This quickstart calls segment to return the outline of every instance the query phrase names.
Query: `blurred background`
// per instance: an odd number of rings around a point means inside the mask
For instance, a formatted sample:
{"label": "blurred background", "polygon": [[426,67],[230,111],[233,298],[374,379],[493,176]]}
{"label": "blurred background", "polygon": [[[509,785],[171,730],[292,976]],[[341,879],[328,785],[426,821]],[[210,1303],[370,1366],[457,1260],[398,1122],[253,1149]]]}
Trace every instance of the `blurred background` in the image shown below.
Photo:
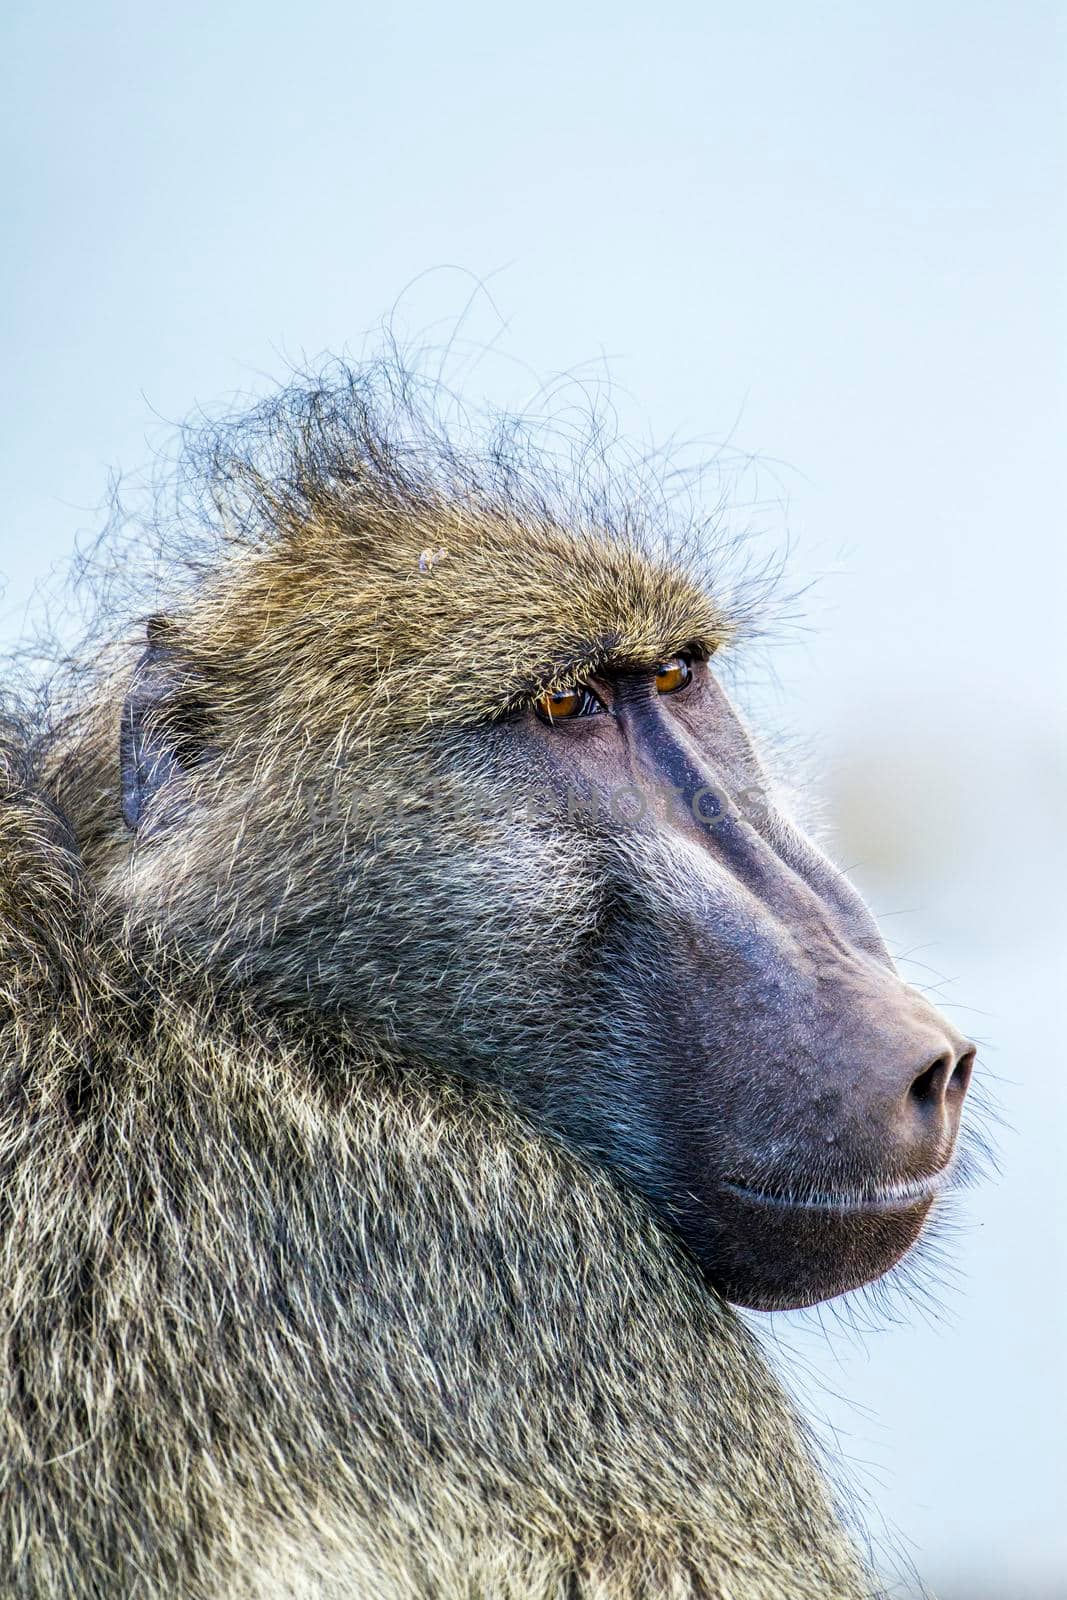
{"label": "blurred background", "polygon": [[7,245],[0,260],[3,370],[0,644],[15,640],[35,613],[35,589],[98,524],[110,472],[140,469],[195,405],[214,410],[327,350],[358,354],[383,316],[400,337],[442,351],[449,381],[473,399],[536,406],[539,381],[561,372],[610,389],[622,429],[639,440],[704,439],[726,470],[727,516],[771,547],[791,543],[791,584],[814,584],[769,673],[750,674],[738,687],[749,710],[789,734],[814,776],[836,856],[868,894],[904,967],[976,1038],[1001,1112],[1000,1176],[963,1199],[921,1296],[757,1322],[861,1498],[894,1593],[918,1592],[913,1569],[946,1600],[1048,1600],[1067,1594],[1066,1095],[1061,1015],[1065,964],[1064,557],[1065,11],[1037,0],[811,5],[630,4],[432,7],[190,0],[182,8],[8,1],[0,31],[0,110]]}

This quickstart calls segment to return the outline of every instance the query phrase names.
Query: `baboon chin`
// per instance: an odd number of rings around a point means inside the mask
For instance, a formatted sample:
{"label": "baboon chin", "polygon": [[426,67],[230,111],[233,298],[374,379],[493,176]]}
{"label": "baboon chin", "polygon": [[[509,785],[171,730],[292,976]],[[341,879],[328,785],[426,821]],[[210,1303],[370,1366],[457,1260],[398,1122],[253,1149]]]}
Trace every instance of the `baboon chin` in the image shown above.
{"label": "baboon chin", "polygon": [[8,735],[0,768],[0,1053],[11,1265],[1,1286],[13,1489],[0,1556],[0,1589],[24,1600],[487,1596],[859,1599],[870,1587],[781,1392],[725,1299],[758,1309],[807,1305],[875,1280],[909,1249],[948,1182],[974,1048],[897,974],[864,902],[784,810],[718,675],[748,623],[709,539],[618,493],[586,497],[498,442],[467,458],[421,423],[408,382],[341,368],[331,383],[295,389],[209,441],[203,529],[184,523],[171,594],[49,699],[49,717]]}

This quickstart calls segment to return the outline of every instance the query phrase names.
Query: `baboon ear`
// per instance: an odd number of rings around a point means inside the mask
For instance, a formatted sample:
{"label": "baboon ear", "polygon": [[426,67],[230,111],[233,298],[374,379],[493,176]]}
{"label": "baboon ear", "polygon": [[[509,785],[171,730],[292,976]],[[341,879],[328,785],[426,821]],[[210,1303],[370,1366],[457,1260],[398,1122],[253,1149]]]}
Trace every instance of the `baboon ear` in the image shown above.
{"label": "baboon ear", "polygon": [[147,646],[138,662],[123,707],[120,734],[120,771],[123,820],[129,829],[136,830],[150,802],[169,779],[185,767],[189,754],[190,739],[189,670],[174,647],[172,625],[165,616],[150,617],[147,626]]}

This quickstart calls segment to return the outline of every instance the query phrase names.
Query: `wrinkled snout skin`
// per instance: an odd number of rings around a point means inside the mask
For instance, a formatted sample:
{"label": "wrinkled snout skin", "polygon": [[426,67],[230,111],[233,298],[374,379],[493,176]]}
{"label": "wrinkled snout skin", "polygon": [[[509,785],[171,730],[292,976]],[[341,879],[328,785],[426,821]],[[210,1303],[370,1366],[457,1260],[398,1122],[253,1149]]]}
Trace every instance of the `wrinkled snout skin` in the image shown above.
{"label": "wrinkled snout skin", "polygon": [[545,730],[556,778],[594,790],[617,826],[619,924],[604,955],[613,973],[627,968],[625,991],[634,997],[629,1064],[655,1103],[651,1120],[659,1135],[633,1160],[716,1287],[735,1302],[761,1309],[806,1305],[858,1286],[882,1274],[914,1243],[949,1172],[974,1049],[918,992],[901,982],[866,905],[841,874],[774,805],[747,736],[716,680],[704,669],[686,696],[657,696],[642,675],[618,678],[602,688],[608,711],[581,728]]}

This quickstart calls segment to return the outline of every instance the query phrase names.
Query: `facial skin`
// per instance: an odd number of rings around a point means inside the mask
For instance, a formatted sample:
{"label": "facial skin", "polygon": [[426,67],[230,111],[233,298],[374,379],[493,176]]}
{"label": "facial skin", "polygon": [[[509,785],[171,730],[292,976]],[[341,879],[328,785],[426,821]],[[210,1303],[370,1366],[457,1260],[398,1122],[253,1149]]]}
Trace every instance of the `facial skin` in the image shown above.
{"label": "facial skin", "polygon": [[[708,663],[696,651],[663,662],[615,664],[496,720],[347,743],[329,722],[283,768],[238,745],[194,770],[186,792],[168,760],[154,761],[164,792],[132,801],[139,839],[121,891],[151,926],[169,925],[185,950],[198,941],[208,963],[277,1005],[343,1013],[399,1059],[503,1089],[540,1125],[635,1186],[692,1251],[715,1287],[736,1303],[763,1309],[808,1305],[878,1278],[914,1243],[949,1170],[974,1050],[924,999],[900,980],[861,898],[776,807],[749,739]],[[266,845],[254,873],[243,875],[237,842]]]}
{"label": "facial skin", "polygon": [[[615,841],[621,858],[619,922],[605,952],[615,983],[638,1002],[642,1020],[631,1056],[660,1127],[644,1178],[719,1288],[737,1302],[761,1308],[811,1303],[879,1276],[914,1242],[949,1167],[974,1051],[922,997],[901,983],[869,912],[851,886],[772,804],[749,739],[706,662],[693,660],[685,683],[675,665],[592,680],[588,715],[525,725],[521,735],[539,741],[555,782],[628,791],[635,820]],[[653,791],[658,802],[638,821],[639,795]]]}

